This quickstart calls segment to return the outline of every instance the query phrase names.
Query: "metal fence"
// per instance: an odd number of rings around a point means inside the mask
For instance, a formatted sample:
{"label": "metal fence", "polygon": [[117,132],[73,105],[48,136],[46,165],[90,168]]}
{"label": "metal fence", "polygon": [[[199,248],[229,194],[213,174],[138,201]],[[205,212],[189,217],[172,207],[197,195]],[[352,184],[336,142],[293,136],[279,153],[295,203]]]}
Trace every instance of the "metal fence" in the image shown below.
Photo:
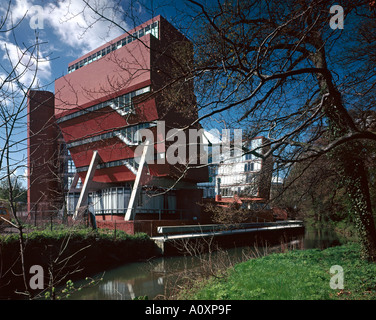
{"label": "metal fence", "polygon": [[[64,226],[70,227],[71,226],[89,226],[90,222],[88,216],[84,215],[83,217],[76,220],[72,220],[72,215],[64,214],[59,210],[46,210],[37,212],[32,212],[22,211],[16,212],[16,216],[18,220],[22,223],[24,232],[28,232],[36,229],[39,230],[45,230],[43,229],[52,230]],[[0,231],[3,233],[12,233],[17,232],[17,228],[8,223],[4,221],[1,224]],[[11,220],[14,222],[14,219]]]}

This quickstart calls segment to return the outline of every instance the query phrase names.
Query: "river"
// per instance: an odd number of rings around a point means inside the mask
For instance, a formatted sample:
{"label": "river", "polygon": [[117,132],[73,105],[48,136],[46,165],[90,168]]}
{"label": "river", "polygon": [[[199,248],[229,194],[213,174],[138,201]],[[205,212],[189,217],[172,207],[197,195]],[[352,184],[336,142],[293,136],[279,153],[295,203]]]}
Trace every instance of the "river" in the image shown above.
{"label": "river", "polygon": [[[178,284],[186,277],[193,278],[197,277],[198,273],[210,275],[212,268],[220,268],[224,270],[229,266],[247,259],[265,254],[265,251],[269,252],[281,249],[276,247],[270,248],[243,247],[223,250],[203,254],[199,257],[184,256],[164,257],[156,258],[146,262],[129,263],[113,269],[105,271],[104,274],[98,274],[92,278],[103,278],[98,284],[84,287],[89,281],[78,281],[74,283],[76,288],[83,287],[78,291],[72,293],[70,299],[77,300],[129,300],[137,297],[146,296],[150,299],[166,298],[172,296]],[[303,238],[289,244],[290,248],[303,249],[319,248],[323,249],[330,246],[339,245],[341,241],[332,230],[324,229],[308,229],[307,227]]]}

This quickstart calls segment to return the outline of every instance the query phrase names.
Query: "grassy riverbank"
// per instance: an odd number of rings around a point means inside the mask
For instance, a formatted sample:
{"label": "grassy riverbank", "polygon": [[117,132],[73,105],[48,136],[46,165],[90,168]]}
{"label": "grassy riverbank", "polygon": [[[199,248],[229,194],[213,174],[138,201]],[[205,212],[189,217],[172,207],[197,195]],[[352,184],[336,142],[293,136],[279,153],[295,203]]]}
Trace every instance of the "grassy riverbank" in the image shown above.
{"label": "grassy riverbank", "polygon": [[[225,275],[211,278],[206,281],[195,284],[189,291],[182,292],[181,296],[183,299],[248,300],[326,300],[331,299],[340,300],[344,299],[357,300],[363,300],[376,299],[376,265],[360,260],[359,246],[353,243],[321,250],[316,249],[306,250],[299,250],[273,254],[241,263],[228,270]],[[338,275],[338,272],[330,273],[330,268],[335,265],[343,267],[344,277],[344,289],[332,289],[329,282],[333,276]]]}

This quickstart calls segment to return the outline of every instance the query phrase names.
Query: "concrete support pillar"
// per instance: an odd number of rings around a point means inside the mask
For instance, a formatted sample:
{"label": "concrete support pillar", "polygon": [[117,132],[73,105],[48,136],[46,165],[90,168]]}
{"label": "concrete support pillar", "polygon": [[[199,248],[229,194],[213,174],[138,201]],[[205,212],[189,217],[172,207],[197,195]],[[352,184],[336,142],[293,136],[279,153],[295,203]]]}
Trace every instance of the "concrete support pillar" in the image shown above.
{"label": "concrete support pillar", "polygon": [[137,196],[139,195],[140,189],[140,182],[141,176],[143,172],[143,168],[145,163],[148,147],[149,148],[150,141],[146,140],[142,155],[140,161],[135,181],[133,187],[126,214],[124,219],[125,221],[134,220],[134,205],[136,201]]}
{"label": "concrete support pillar", "polygon": [[89,166],[81,191],[77,204],[73,218],[75,220],[80,216],[82,215],[88,203],[88,196],[90,185],[95,173],[95,171],[99,161],[99,156],[97,151],[94,151],[93,154],[90,165]]}

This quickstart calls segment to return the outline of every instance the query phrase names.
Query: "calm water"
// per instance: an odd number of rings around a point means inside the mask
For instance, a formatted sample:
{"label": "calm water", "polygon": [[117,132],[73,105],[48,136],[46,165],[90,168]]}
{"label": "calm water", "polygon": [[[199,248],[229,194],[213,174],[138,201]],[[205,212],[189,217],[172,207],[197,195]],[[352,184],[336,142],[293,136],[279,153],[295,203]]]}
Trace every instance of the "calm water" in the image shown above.
{"label": "calm water", "polygon": [[[171,295],[179,282],[182,278],[187,277],[194,278],[198,272],[207,272],[211,264],[225,268],[233,264],[242,260],[261,255],[266,248],[243,247],[241,248],[235,248],[203,255],[199,258],[195,257],[164,257],[158,258],[145,262],[129,263],[114,269],[108,270],[103,274],[96,275],[95,277],[104,277],[97,285],[85,288],[71,295],[71,299],[80,300],[128,300],[140,296],[148,296],[149,299],[154,299],[166,295]],[[327,230],[321,230],[307,229],[302,240],[292,242],[290,246],[300,249],[321,248],[319,249],[341,244],[340,240],[333,231]],[[76,288],[88,282],[81,281],[75,283]],[[279,249],[275,248],[267,248],[268,252]]]}

